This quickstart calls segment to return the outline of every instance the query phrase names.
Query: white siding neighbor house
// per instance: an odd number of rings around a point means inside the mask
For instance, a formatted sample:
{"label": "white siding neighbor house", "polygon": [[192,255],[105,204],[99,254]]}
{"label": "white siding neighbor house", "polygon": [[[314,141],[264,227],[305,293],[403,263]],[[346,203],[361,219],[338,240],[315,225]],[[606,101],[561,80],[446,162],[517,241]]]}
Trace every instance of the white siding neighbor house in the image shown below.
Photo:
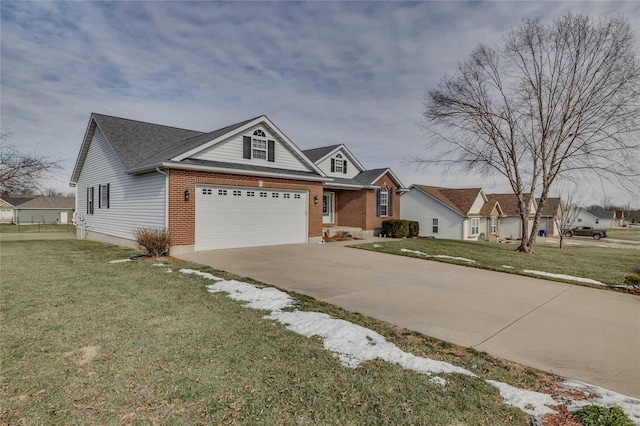
{"label": "white siding neighbor house", "polygon": [[411,185],[402,197],[401,212],[401,219],[419,221],[420,231],[420,236],[426,236],[447,239],[470,240],[477,240],[481,238],[489,239],[491,235],[498,235],[500,226],[499,222],[502,212],[499,203],[489,201],[481,188],[454,189],[422,185]]}

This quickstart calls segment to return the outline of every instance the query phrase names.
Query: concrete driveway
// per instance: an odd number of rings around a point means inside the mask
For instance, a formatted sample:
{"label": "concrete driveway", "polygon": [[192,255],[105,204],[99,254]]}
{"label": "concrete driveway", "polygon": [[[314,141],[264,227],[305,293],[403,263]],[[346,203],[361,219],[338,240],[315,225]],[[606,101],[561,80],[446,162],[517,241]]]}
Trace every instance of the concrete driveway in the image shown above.
{"label": "concrete driveway", "polygon": [[206,265],[299,293],[453,343],[483,351],[495,356],[613,390],[631,396],[640,397],[640,297],[601,290],[405,257],[349,248],[339,242],[322,245],[303,244],[209,251],[178,256],[183,259]]}

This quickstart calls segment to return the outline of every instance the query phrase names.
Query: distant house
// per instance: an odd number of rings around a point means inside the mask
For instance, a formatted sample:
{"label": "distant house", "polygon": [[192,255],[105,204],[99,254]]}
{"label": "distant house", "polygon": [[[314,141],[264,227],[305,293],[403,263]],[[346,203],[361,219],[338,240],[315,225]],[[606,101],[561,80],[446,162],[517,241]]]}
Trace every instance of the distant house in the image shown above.
{"label": "distant house", "polygon": [[2,221],[18,224],[53,224],[57,223],[64,224],[71,222],[75,208],[75,197],[60,197],[38,196],[28,195],[30,196],[8,196],[0,198],[0,210],[2,214]]}
{"label": "distant house", "polygon": [[576,226],[588,226],[596,228],[605,228],[605,229],[614,227],[615,219],[615,212],[607,210],[601,207],[596,206],[586,209],[581,209],[577,216],[575,223]]}
{"label": "distant house", "polygon": [[467,188],[459,189],[438,187],[422,185],[411,185],[406,193],[402,197],[401,218],[419,222],[420,228],[420,236],[429,236],[447,239],[478,240],[482,233],[486,239],[500,233],[499,219],[502,215],[501,204],[494,200],[489,200],[481,188]]}
{"label": "distant house", "polygon": [[[545,231],[548,236],[559,236],[559,225],[562,219],[562,206],[560,198],[550,198],[552,197],[546,199],[545,204],[540,217],[539,230],[541,231]],[[540,203],[540,199],[537,199],[538,206]]]}
{"label": "distant house", "polygon": [[[499,236],[511,239],[522,239],[521,219],[518,204],[518,199],[516,195],[512,193],[506,194],[487,194],[488,200],[492,202],[498,202],[502,210],[503,214],[500,219],[500,229]],[[537,204],[534,198],[530,197],[529,194],[525,194],[526,199],[529,200],[529,205],[528,228],[530,231],[533,224],[533,220],[537,210]]]}

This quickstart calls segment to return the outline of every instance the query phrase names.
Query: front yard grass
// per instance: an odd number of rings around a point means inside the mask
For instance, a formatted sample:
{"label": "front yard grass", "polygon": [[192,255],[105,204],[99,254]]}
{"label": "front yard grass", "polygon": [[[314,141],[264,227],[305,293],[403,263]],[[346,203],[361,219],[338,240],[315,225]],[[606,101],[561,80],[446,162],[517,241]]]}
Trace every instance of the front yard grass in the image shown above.
{"label": "front yard grass", "polygon": [[[522,270],[532,270],[592,279],[611,286],[623,285],[625,276],[631,274],[638,274],[640,270],[640,249],[634,248],[623,249],[619,248],[600,247],[593,245],[582,245],[578,246],[567,244],[561,251],[556,244],[552,246],[541,241],[535,244],[535,254],[524,254],[515,251],[517,244],[511,244],[418,238],[387,241],[357,245],[353,247],[399,255],[422,258],[426,258],[418,254],[400,251],[404,249],[417,251],[432,255],[441,255],[466,258],[477,262],[472,264],[465,261],[431,257],[427,258],[431,260],[541,278],[535,274],[523,274]],[[544,278],[576,284],[587,285],[576,281],[551,278]],[[574,241],[565,238],[565,243]]]}
{"label": "front yard grass", "polygon": [[555,379],[549,375],[415,333],[296,294],[300,309],[321,312],[373,329],[406,351],[461,366],[481,375],[481,379],[454,374],[442,376],[448,381],[445,389],[428,382],[429,377],[380,361],[366,362],[356,369],[346,368],[324,348],[320,339],[309,339],[286,330],[282,325],[263,319],[265,312],[245,308],[222,294],[209,294],[204,285],[211,283],[197,276],[178,273],[182,266],[206,271],[227,279],[241,278],[170,258],[162,268],[147,259],[109,265],[110,260],[127,258],[131,250],[95,242],[71,240],[49,241],[38,240],[1,243],[2,291],[0,345],[2,355],[0,424],[96,424],[147,423],[160,424],[383,424],[476,425],[527,424],[527,416],[517,409],[505,405],[497,391],[482,380],[491,379],[538,391]]}

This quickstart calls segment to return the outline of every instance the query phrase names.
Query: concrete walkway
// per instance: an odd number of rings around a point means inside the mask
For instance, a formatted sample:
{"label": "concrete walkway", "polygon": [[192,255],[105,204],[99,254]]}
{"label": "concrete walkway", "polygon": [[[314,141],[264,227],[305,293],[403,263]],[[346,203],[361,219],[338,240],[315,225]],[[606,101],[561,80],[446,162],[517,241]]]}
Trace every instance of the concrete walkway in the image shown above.
{"label": "concrete walkway", "polygon": [[453,343],[483,351],[495,356],[603,387],[631,396],[640,397],[640,297],[537,279],[349,248],[339,243],[310,245],[304,244],[210,251],[178,256],[183,259],[206,265],[299,293]]}

